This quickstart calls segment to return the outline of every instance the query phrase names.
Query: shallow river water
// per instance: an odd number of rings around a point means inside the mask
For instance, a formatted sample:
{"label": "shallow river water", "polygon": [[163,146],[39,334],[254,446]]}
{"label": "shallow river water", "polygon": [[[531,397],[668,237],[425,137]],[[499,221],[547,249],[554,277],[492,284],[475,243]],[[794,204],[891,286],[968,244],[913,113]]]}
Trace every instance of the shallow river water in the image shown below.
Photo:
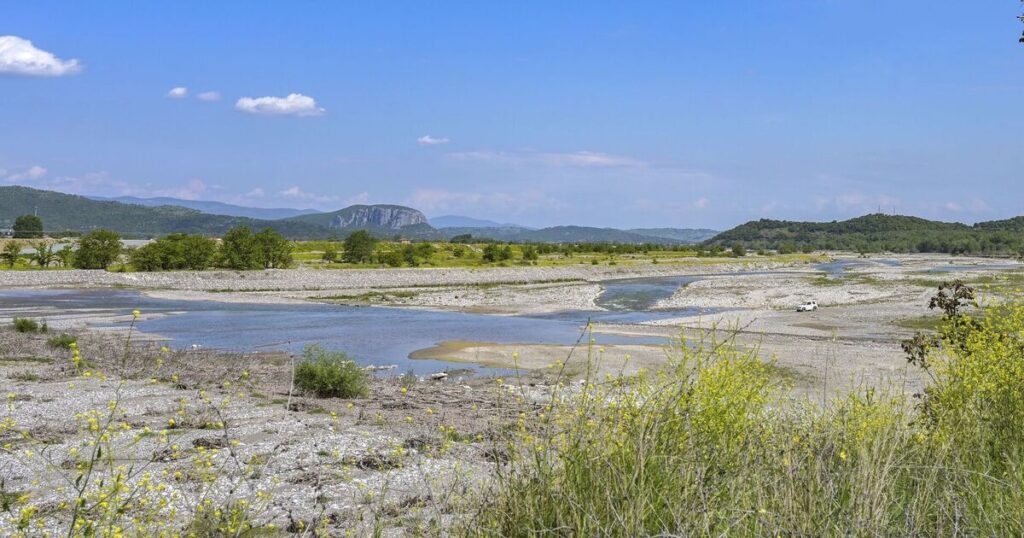
{"label": "shallow river water", "polygon": [[[295,351],[312,342],[345,351],[362,364],[395,365],[397,371],[431,372],[454,367],[448,362],[408,359],[411,352],[451,340],[514,344],[572,344],[577,340],[589,320],[607,323],[630,323],[715,312],[711,310],[654,310],[657,301],[673,296],[679,289],[702,278],[696,275],[606,281],[601,284],[604,289],[596,304],[604,310],[563,312],[534,316],[498,316],[404,308],[364,307],[311,303],[295,304],[250,304],[156,299],[132,290],[98,289],[0,290],[0,308],[6,315],[45,318],[71,314],[126,315],[136,308],[150,314],[168,314],[140,322],[139,331],[167,338],[173,347],[199,346],[242,351],[277,349]],[[595,337],[600,343],[665,344],[663,337],[631,337],[602,334]],[[863,262],[859,260],[843,260],[815,267],[831,277],[840,277],[846,268]]]}
{"label": "shallow river water", "polygon": [[[97,289],[93,290],[0,290],[0,310],[18,309],[14,315],[45,319],[64,314],[78,313],[126,315],[136,308],[147,314],[168,314],[139,322],[138,328],[141,332],[165,337],[173,347],[199,346],[242,351],[279,349],[297,351],[305,345],[314,343],[344,351],[362,364],[395,365],[398,372],[413,371],[423,373],[452,368],[452,363],[407,358],[411,352],[451,340],[508,343],[572,344],[576,342],[589,319],[627,317],[627,313],[605,312],[567,312],[549,316],[498,316],[404,308],[364,307],[312,303],[300,304],[249,304],[155,299],[135,291]],[[664,338],[594,335],[600,343],[665,344]],[[640,317],[669,316],[679,312],[664,312]]]}

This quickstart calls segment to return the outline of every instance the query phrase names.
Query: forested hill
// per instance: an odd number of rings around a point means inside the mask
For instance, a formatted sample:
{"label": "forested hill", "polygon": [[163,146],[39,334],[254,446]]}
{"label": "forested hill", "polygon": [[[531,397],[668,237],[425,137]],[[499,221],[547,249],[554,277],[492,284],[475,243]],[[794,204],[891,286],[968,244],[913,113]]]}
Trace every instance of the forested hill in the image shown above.
{"label": "forested hill", "polygon": [[290,238],[303,238],[326,237],[332,232],[320,226],[299,222],[259,220],[250,218],[208,214],[195,210],[177,206],[165,206],[149,207],[112,201],[100,201],[80,196],[16,186],[2,186],[0,190],[0,228],[10,227],[17,216],[36,212],[43,221],[46,232],[63,232],[68,231],[85,232],[100,228],[112,230],[130,236],[152,236],[178,232],[208,235],[220,235],[235,226],[248,226],[256,230],[271,227]]}
{"label": "forested hill", "polygon": [[715,236],[706,243],[728,246],[739,243],[749,249],[782,249],[850,250],[864,252],[924,252],[966,254],[1024,254],[1024,217],[968,225],[928,220],[916,217],[874,214],[843,221],[821,222],[800,222],[763,219],[749,222]]}

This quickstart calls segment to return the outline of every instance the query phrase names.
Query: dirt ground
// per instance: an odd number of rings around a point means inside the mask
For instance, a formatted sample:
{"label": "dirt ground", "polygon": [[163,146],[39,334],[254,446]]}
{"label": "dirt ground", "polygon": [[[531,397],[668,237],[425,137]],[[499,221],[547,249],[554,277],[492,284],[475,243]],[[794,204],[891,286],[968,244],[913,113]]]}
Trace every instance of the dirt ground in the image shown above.
{"label": "dirt ground", "polygon": [[[60,530],[69,512],[59,507],[73,496],[74,449],[85,452],[90,436],[82,421],[92,412],[105,413],[114,399],[126,425],[117,460],[134,461],[155,476],[185,477],[162,481],[168,488],[160,494],[182,514],[191,514],[204,498],[221,505],[234,498],[265,498],[252,519],[284,529],[315,520],[328,521],[332,533],[352,532],[359,537],[382,528],[384,535],[403,535],[411,529],[447,528],[461,509],[464,499],[500,456],[494,447],[524,409],[521,397],[491,379],[460,379],[456,370],[445,379],[375,378],[366,399],[317,398],[291,391],[291,357],[284,354],[222,354],[210,351],[164,352],[150,342],[125,346],[124,335],[75,332],[86,370],[74,369],[68,350],[46,345],[51,335],[20,334],[6,329],[0,333],[0,382],[9,401],[3,417],[16,425],[0,432],[0,482],[3,498],[27,496],[25,502],[41,508],[50,531]],[[212,464],[223,476],[211,484],[194,477],[197,461],[216,450]],[[0,513],[0,534],[9,535],[18,513]]]}

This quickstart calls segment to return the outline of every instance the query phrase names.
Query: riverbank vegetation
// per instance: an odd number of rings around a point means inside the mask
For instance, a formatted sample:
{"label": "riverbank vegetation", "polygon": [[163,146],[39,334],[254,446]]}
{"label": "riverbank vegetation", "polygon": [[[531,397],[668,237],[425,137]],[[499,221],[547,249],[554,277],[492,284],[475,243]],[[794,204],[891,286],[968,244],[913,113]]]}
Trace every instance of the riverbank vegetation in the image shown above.
{"label": "riverbank vegetation", "polygon": [[[931,304],[941,313],[939,330],[904,342],[910,367],[924,369],[931,381],[925,390],[912,396],[883,386],[866,387],[826,402],[794,401],[755,349],[739,347],[725,330],[677,345],[666,368],[629,377],[586,375],[581,381],[560,375],[560,363],[552,364],[547,381],[494,379],[489,391],[447,393],[443,399],[491,406],[484,414],[497,420],[483,433],[456,428],[457,419],[418,399],[447,384],[409,380],[371,381],[370,391],[389,391],[378,407],[366,410],[367,400],[279,399],[260,380],[281,379],[280,370],[266,370],[249,360],[221,363],[164,350],[147,352],[143,361],[128,349],[120,360],[86,360],[75,342],[48,352],[62,354],[50,367],[66,373],[72,386],[124,386],[80,416],[75,432],[53,432],[14,421],[22,406],[40,405],[18,385],[8,396],[7,418],[0,421],[0,453],[25,473],[16,491],[0,482],[0,523],[7,532],[28,537],[45,531],[74,536],[114,534],[143,535],[205,529],[214,535],[281,535],[316,529],[313,535],[374,534],[493,536],[798,535],[1018,535],[1024,532],[1024,435],[1018,427],[1024,419],[1024,305],[1017,301],[975,308],[974,291],[959,282],[942,287]],[[295,422],[288,430],[319,420],[333,432],[345,422],[366,437],[368,428],[433,427],[435,437],[415,437],[389,450],[343,455],[325,437],[312,440],[315,458],[300,465],[301,473],[274,478],[288,452],[249,452],[236,400],[266,399],[261,416],[288,403],[288,413],[272,420]],[[139,417],[125,399],[146,381],[159,394],[168,390],[197,392],[197,399],[181,398],[168,415],[151,408]],[[470,473],[443,487],[410,488],[409,484],[428,484],[438,459],[471,452],[485,457],[454,474]],[[378,478],[363,481],[352,509],[339,509],[334,494],[351,488],[352,472],[373,472]],[[29,484],[65,476],[61,505]],[[278,498],[302,484],[311,492],[294,499]],[[577,350],[599,361],[600,350],[594,345]],[[38,382],[28,374],[16,376],[20,383]]]}
{"label": "riverbank vegetation", "polygon": [[136,247],[124,248],[120,237],[112,231],[95,230],[74,241],[35,240],[5,240],[0,248],[0,261],[9,269],[23,270],[72,268],[143,272],[221,268],[239,270],[299,267],[322,269],[350,269],[417,267],[492,267],[533,266],[554,267],[587,264],[594,265],[699,264],[762,259],[785,263],[822,260],[822,256],[811,253],[788,252],[781,254],[764,251],[749,253],[738,244],[729,249],[715,245],[707,247],[646,244],[581,243],[577,244],[526,244],[472,241],[470,237],[455,241],[406,241],[380,240],[365,232],[355,232],[343,241],[289,241],[269,228],[255,234],[246,228],[235,228],[219,240],[198,235],[172,234]]}
{"label": "riverbank vegetation", "polygon": [[912,365],[926,369],[933,383],[910,400],[896,389],[866,388],[821,405],[784,402],[753,352],[713,338],[681,345],[668,371],[627,380],[589,379],[581,392],[557,397],[538,416],[537,424],[523,424],[509,443],[510,464],[498,468],[493,490],[484,496],[482,508],[464,529],[475,536],[594,536],[698,535],[703,536],[795,536],[869,535],[880,536],[1020,535],[1024,530],[1024,436],[1017,425],[1024,419],[1024,397],[1019,388],[1024,379],[1024,305],[992,305],[979,317],[967,311],[974,292],[959,284],[942,289],[933,304],[945,312],[938,336],[915,338],[905,344]]}

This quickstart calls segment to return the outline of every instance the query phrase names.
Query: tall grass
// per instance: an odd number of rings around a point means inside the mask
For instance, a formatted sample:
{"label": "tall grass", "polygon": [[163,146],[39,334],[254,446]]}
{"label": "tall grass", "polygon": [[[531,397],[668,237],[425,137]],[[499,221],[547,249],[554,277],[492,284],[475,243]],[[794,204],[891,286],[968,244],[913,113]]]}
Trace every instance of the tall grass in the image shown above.
{"label": "tall grass", "polygon": [[911,400],[897,391],[861,389],[824,405],[786,401],[753,350],[744,350],[728,339],[687,342],[679,346],[669,372],[623,381],[589,379],[580,391],[560,393],[539,414],[540,427],[529,427],[525,421],[508,440],[509,462],[501,466],[476,515],[463,527],[464,534],[484,536],[695,536],[883,536],[1024,535],[1024,321],[1024,305],[991,306],[978,323],[958,310],[946,313],[943,331],[922,350],[933,381],[926,392]]}

